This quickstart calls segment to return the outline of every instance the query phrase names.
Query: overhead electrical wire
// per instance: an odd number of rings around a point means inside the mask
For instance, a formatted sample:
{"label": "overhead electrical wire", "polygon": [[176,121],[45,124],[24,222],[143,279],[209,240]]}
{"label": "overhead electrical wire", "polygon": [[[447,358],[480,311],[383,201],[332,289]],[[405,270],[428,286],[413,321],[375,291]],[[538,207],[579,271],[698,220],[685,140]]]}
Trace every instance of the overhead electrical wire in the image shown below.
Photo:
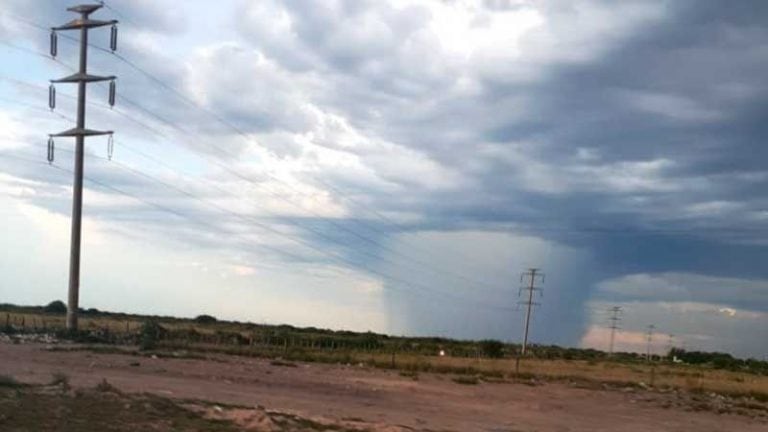
{"label": "overhead electrical wire", "polygon": [[[218,122],[233,131],[247,143],[254,142],[252,138],[243,130],[233,123],[209,109],[201,105],[137,64],[124,56],[111,50],[89,43],[89,46],[115,57],[176,97],[191,107],[200,111],[211,117]],[[362,209],[396,229],[397,233],[407,231],[395,221],[375,209],[371,208],[334,186],[315,176],[311,176],[315,181],[358,208]],[[354,223],[380,235],[387,235],[392,234],[369,223],[367,224],[357,219],[352,219],[348,222]],[[449,269],[439,269],[440,272],[453,273],[455,277],[471,283],[497,287],[485,281],[480,281],[471,279],[462,274],[453,272]],[[294,186],[275,176],[270,173],[266,173],[267,176],[276,181],[299,193],[305,193]],[[221,147],[214,144],[208,143],[209,147],[214,147],[230,157],[237,157],[238,154],[226,151]],[[411,256],[406,257],[426,267],[431,267],[431,264]],[[38,29],[47,29],[43,26],[28,20],[20,20]],[[405,239],[413,249],[417,249],[429,254],[433,252],[415,245]],[[465,263],[475,261],[471,257],[454,250],[462,257]],[[404,254],[402,251],[389,250],[396,254]],[[384,249],[388,249],[389,245],[379,244]],[[109,8],[122,16],[113,6]],[[190,132],[178,129],[181,133],[190,134]],[[76,41],[71,35],[67,40]],[[162,121],[167,124],[173,123],[166,120]],[[363,236],[358,233],[352,235]],[[377,241],[367,238],[371,241]]]}
{"label": "overhead electrical wire", "polygon": [[[461,280],[472,285],[482,285],[498,290],[499,286],[486,281],[474,279],[449,269],[439,268],[423,260],[395,249],[387,244],[364,235],[331,218],[324,216],[293,201],[281,194],[273,190],[268,190],[270,194],[283,201],[303,211],[311,214],[315,217],[366,242],[377,246],[393,255],[399,256],[435,274],[444,276],[449,274],[452,278]],[[109,50],[89,44],[100,50],[120,58],[135,69],[184,100],[188,105],[202,110],[215,118],[218,122],[223,122],[228,126],[236,129],[239,134],[246,138],[246,134],[224,119],[209,110],[199,106],[193,101],[139,67],[134,63]],[[202,157],[240,179],[248,182],[258,188],[266,190],[264,185],[235,170],[230,166],[216,159],[211,158],[208,154],[198,152],[193,147],[192,149]],[[118,97],[153,118],[185,135],[192,136],[190,132],[185,130],[174,123],[145,108],[121,94]],[[265,173],[268,177],[301,194],[305,193],[285,181],[269,173]],[[215,148],[230,157],[235,157],[236,155],[215,144],[207,142],[200,142],[206,146]],[[120,114],[131,119],[125,112]],[[360,223],[360,221],[352,219],[353,223]],[[33,25],[37,28],[43,28],[42,26]],[[46,57],[46,55],[39,53],[34,53]],[[133,122],[140,123],[135,118]],[[155,133],[161,133],[155,129]]]}
{"label": "overhead electrical wire", "polygon": [[[155,82],[171,92],[195,108],[199,109],[214,117],[218,121],[234,130],[245,138],[250,142],[250,138],[241,130],[234,125],[204,107],[202,107],[159,79],[129,60],[117,55],[124,62]],[[121,97],[131,105],[148,115],[168,125],[182,133],[189,134],[189,132],[185,131],[174,124],[127,98]],[[321,219],[331,223],[343,230],[351,233],[357,237],[377,245],[387,247],[346,227],[339,225],[333,220],[328,220],[320,215],[314,214]],[[257,186],[262,186],[248,177],[242,175],[219,161],[216,164],[232,174]],[[141,125],[159,135],[166,136],[161,132],[144,123],[137,120],[125,113],[119,113],[123,116]],[[532,229],[535,231],[569,232],[574,230],[566,228],[561,229],[557,228],[549,228],[545,229],[533,227],[524,227],[527,229]],[[579,231],[586,232],[602,233],[611,232],[626,232],[622,230],[612,231],[603,229],[582,229]],[[275,194],[280,198],[300,208],[304,211],[310,211],[289,200],[280,194]],[[423,267],[438,274],[445,275],[445,272],[431,268],[431,266]],[[475,284],[478,282],[460,275],[459,278],[471,283]],[[414,262],[417,262],[413,258],[400,253],[397,251],[392,251]],[[22,48],[23,51],[38,55],[42,55],[31,50]],[[207,154],[202,154],[207,160],[217,161],[214,159],[210,159]],[[283,183],[286,183],[278,178],[268,174],[272,178]],[[95,47],[111,54],[113,53],[108,50]],[[329,189],[334,190],[332,185],[327,185]],[[339,191],[339,196],[344,194]],[[41,56],[48,58],[45,54]],[[322,183],[322,180],[318,179],[317,180]],[[219,150],[224,151],[220,147]]]}
{"label": "overhead electrical wire", "polygon": [[[141,171],[131,168],[124,164],[106,159],[90,153],[86,155],[92,159],[97,159],[107,163],[114,164],[133,174],[176,191],[207,206],[245,221],[252,225],[256,225],[268,230],[274,234],[310,248],[326,256],[346,267],[360,268],[367,272],[396,283],[426,293],[431,296],[450,297],[452,301],[460,301],[464,304],[469,303],[482,308],[506,312],[514,311],[514,309],[492,304],[488,304],[442,291],[438,291],[424,285],[393,276],[376,269],[349,260],[337,254],[332,254],[320,247],[298,237],[291,236],[241,214],[232,211],[199,197],[192,193]],[[165,206],[149,201],[129,192],[88,176],[84,176],[86,180],[122,195],[128,196],[153,207],[173,214],[179,217],[189,219],[219,231],[221,227],[201,219],[194,218],[186,214]],[[305,258],[273,246],[248,242],[243,246],[265,248],[282,255],[290,256],[298,261],[307,261]],[[1,152],[0,157],[12,158],[45,165],[48,163]],[[391,288],[399,291],[410,292],[395,285],[387,285],[387,289]],[[51,165],[57,169],[72,173],[69,169],[55,165]]]}
{"label": "overhead electrical wire", "polygon": [[[309,231],[329,241],[348,247],[364,254],[396,266],[398,264],[403,264],[419,270],[428,270],[440,276],[451,278],[455,277],[455,274],[443,274],[438,270],[431,267],[423,267],[420,263],[409,261],[407,256],[400,254],[407,261],[395,262],[389,257],[377,255],[365,249],[351,247],[339,238],[333,237],[308,225],[304,225],[292,218],[283,219],[288,223]],[[265,189],[246,176],[232,169],[221,161],[202,153],[200,156],[212,163],[229,172],[233,175],[248,182],[261,189]],[[273,196],[283,201],[296,207],[300,210],[309,212],[322,220],[322,216],[316,212],[308,210],[283,196],[272,191],[267,191]],[[348,231],[350,230],[331,219],[326,221],[343,230]],[[161,163],[167,168],[171,170],[177,170],[168,164],[160,161],[156,158],[152,158],[155,163]],[[119,114],[136,122],[140,123],[129,115],[115,110]],[[361,236],[359,237],[378,246],[382,246],[371,239]],[[28,83],[22,83],[29,87],[43,89],[43,87]],[[104,104],[100,104],[96,103],[95,105],[106,109],[113,110],[112,108]],[[478,283],[468,278],[460,278],[475,285]],[[217,187],[219,192],[229,194],[229,192]],[[279,218],[280,216],[266,209],[263,209]],[[149,157],[147,154],[142,152],[142,157]],[[396,251],[389,249],[396,256]],[[498,290],[495,286],[493,289]]]}

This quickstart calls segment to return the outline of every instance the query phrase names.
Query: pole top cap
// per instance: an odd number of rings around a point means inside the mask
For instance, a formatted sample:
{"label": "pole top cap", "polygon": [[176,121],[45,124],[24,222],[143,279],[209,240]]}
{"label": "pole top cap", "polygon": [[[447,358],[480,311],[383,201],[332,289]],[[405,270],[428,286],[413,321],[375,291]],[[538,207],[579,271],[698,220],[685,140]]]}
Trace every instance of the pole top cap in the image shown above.
{"label": "pole top cap", "polygon": [[85,14],[90,14],[104,6],[101,4],[85,4],[81,5],[74,6],[67,8],[68,11]]}

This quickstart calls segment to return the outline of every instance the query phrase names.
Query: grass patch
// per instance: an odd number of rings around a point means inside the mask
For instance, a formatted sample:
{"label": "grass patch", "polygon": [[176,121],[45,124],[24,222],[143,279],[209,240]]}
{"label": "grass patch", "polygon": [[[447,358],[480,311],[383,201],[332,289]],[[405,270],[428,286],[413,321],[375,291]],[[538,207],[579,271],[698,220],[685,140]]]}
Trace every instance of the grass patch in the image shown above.
{"label": "grass patch", "polygon": [[452,381],[458,384],[467,385],[477,385],[481,382],[480,381],[477,377],[473,376],[460,376],[452,378]]}
{"label": "grass patch", "polygon": [[111,384],[104,378],[95,386],[95,390],[99,392],[108,393],[115,393],[119,394],[120,390],[115,387]]}
{"label": "grass patch", "polygon": [[269,363],[273,366],[284,367],[289,367],[294,368],[298,367],[295,363],[283,361],[281,360],[274,360]]}
{"label": "grass patch", "polygon": [[69,376],[61,372],[56,372],[52,374],[52,378],[48,385],[55,386],[60,386],[64,390],[69,390],[70,388],[69,380]]}
{"label": "grass patch", "polygon": [[79,391],[76,395],[69,393],[53,394],[31,387],[21,390],[11,391],[0,389],[0,417],[2,421],[0,429],[21,432],[99,432],[106,431],[121,432],[144,431],[169,432],[175,431],[196,432],[235,432],[241,429],[229,421],[207,419],[203,415],[182,407],[172,400],[150,395],[142,395],[130,396],[118,393],[89,390]]}
{"label": "grass patch", "polygon": [[14,377],[7,375],[0,375],[0,387],[5,388],[20,388],[24,386],[24,384],[18,382]]}

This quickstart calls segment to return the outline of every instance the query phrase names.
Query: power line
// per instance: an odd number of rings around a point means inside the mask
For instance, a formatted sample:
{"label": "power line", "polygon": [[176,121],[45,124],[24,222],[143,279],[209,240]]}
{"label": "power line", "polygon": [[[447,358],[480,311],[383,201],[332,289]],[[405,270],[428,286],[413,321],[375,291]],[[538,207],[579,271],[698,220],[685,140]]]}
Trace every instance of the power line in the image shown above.
{"label": "power line", "polygon": [[533,301],[533,295],[534,291],[538,291],[541,296],[542,291],[541,288],[535,286],[536,279],[539,278],[543,283],[544,275],[536,268],[531,268],[522,274],[520,280],[522,284],[524,282],[524,278],[528,278],[529,282],[528,284],[520,288],[519,295],[525,290],[527,293],[527,300],[521,303],[526,305],[526,312],[523,343],[521,349],[521,355],[525,356],[527,348],[530,322],[532,307],[536,306],[540,304]]}
{"label": "power line", "polygon": [[[615,228],[593,227],[546,227],[525,225],[520,228],[530,232],[553,233],[572,233],[641,236],[655,234],[663,235],[699,233],[703,230],[710,232],[743,234],[768,232],[768,228],[727,228],[723,227],[689,228],[678,228],[662,229],[647,227],[623,227]],[[217,121],[231,129],[248,142],[253,139],[238,127],[209,109],[202,106],[129,59],[104,47],[89,43],[89,47],[112,55],[192,107],[211,116]],[[401,230],[402,226],[384,214],[362,203],[319,178],[313,177],[317,182],[331,190],[341,197],[381,219],[389,225]],[[6,11],[0,13],[38,29],[47,31],[47,27]],[[378,233],[388,234],[374,225],[364,224],[359,220],[350,221]],[[191,132],[182,130],[167,120],[162,121],[186,134]],[[104,6],[119,15],[123,15],[116,8],[108,6],[105,2]],[[148,114],[149,111],[137,104],[132,105]],[[276,181],[289,185],[281,179],[268,175]],[[36,55],[42,55],[29,49],[21,48],[26,51]],[[474,261],[471,256],[461,255],[469,261]],[[413,249],[418,249],[430,252],[415,245],[411,245]],[[231,157],[236,155],[217,148]],[[66,37],[68,41],[76,42],[76,38]],[[127,101],[126,96],[120,95],[121,100]]]}
{"label": "power line", "polygon": [[[319,231],[311,227],[301,226],[295,221],[289,219],[289,223],[311,231],[319,236],[335,243],[344,244],[337,239],[330,237]],[[171,166],[155,158],[150,156],[143,152],[137,152],[159,164],[161,164],[169,169],[174,170]],[[162,182],[155,178],[152,178],[168,187],[181,192],[189,196],[189,193],[169,184]],[[219,188],[216,189],[223,194],[228,194],[229,192]],[[467,299],[458,297],[456,299],[466,303]],[[406,263],[415,267],[416,263],[406,261]],[[364,250],[361,252],[373,257],[373,255]],[[370,267],[366,267],[369,272],[374,272]],[[360,266],[359,264],[351,263],[353,266]],[[382,259],[385,261],[393,262],[387,259]],[[346,260],[346,264],[350,264],[349,260]],[[390,279],[393,278],[390,276],[384,276]],[[143,176],[147,175],[143,173],[139,174]],[[318,250],[321,252],[325,252],[325,250]],[[496,308],[496,304],[491,306]],[[130,150],[131,147],[125,146]],[[313,244],[313,248],[317,249]],[[128,168],[126,165],[124,168]],[[509,310],[508,308],[503,310]]]}
{"label": "power line", "polygon": [[126,22],[136,27],[140,26],[132,19],[111,6],[106,2],[102,0],[98,2],[119,17],[123,22]]}
{"label": "power line", "polygon": [[362,264],[351,261],[343,256],[336,253],[332,253],[326,249],[318,246],[307,240],[297,237],[290,236],[263,223],[252,217],[226,209],[205,199],[198,197],[192,193],[181,188],[173,185],[146,173],[139,171],[117,161],[112,162],[125,170],[176,191],[188,197],[245,222],[251,224],[258,226],[276,235],[287,239],[293,242],[301,244],[331,258],[342,265],[362,268],[369,272],[386,279],[422,290],[443,295],[448,295],[459,301],[474,303],[483,307],[496,309],[504,311],[508,311],[511,309],[475,301],[463,297],[451,295],[440,291],[436,291],[424,285],[408,281],[385,273],[381,271]]}
{"label": "power line", "polygon": [[[158,78],[129,59],[115,52],[94,45],[93,48],[113,55],[126,64],[156,84],[168,91],[191,107],[200,111],[208,115],[221,124],[233,131],[247,142],[249,143],[253,140],[245,131],[215,112],[201,105],[179,91],[173,86]],[[345,200],[366,211],[377,218],[400,231],[402,231],[402,226],[387,216],[373,208],[370,208],[353,197],[334,186],[324,181],[320,177],[313,176],[313,179]],[[380,234],[390,234],[370,224],[364,224],[360,221],[354,220],[354,222]],[[269,177],[295,190],[293,186],[287,183],[282,180],[267,173]],[[474,261],[471,257],[464,254],[460,254],[465,261]],[[38,28],[43,28],[42,26],[26,21],[31,25]],[[236,157],[236,154],[229,153],[229,156]],[[108,8],[118,13],[114,7]],[[426,248],[421,250],[430,253]],[[464,278],[463,274],[458,276]],[[224,151],[220,147],[219,151]],[[412,244],[412,248],[417,249]],[[471,281],[473,284],[477,281]]]}
{"label": "power line", "polygon": [[[642,232],[628,228],[580,228],[566,227],[560,228],[554,227],[532,226],[528,225],[524,228],[530,231],[539,232],[584,233],[590,234],[619,235],[679,234],[699,233],[700,229],[691,228],[685,229],[661,229],[643,228]],[[323,219],[324,217],[305,208],[271,190],[264,188],[261,184],[245,175],[231,169],[226,164],[203,153],[195,152],[197,156],[210,162],[223,169],[234,176],[249,183],[263,190],[293,206]],[[172,144],[171,138],[163,132],[153,127],[116,107],[112,108],[107,105],[92,101],[87,101],[88,104],[100,107],[118,115],[165,139]],[[189,132],[181,130],[170,121],[158,116],[124,95],[118,95],[119,100],[131,105],[163,123],[184,133],[189,134]],[[746,234],[762,232],[766,229],[758,228],[732,228],[718,227],[707,229],[712,232],[731,233],[741,233]],[[0,78],[19,85],[44,91],[45,87],[6,76],[0,74]],[[57,95],[69,98],[76,98],[76,96],[61,93]],[[175,169],[166,164],[169,169]],[[143,156],[148,156],[145,152]]]}
{"label": "power line", "polygon": [[[332,237],[310,226],[300,224],[299,222],[292,219],[288,219],[287,222],[303,229],[306,229],[325,239],[338,244],[346,246],[344,242],[337,238]],[[391,264],[395,265],[398,264],[386,257],[377,256],[369,252],[365,249],[358,249],[361,253]],[[143,152],[135,151],[144,157],[152,160],[156,163],[160,164],[171,170],[175,171],[175,168],[164,162],[150,156]],[[417,268],[421,269],[420,262],[410,261],[404,256],[407,259],[403,263],[413,268]],[[447,274],[441,274],[438,270],[428,267],[426,268],[432,271],[439,275],[448,276]],[[229,192],[215,186],[212,186],[220,192],[225,194],[229,194]],[[120,114],[129,118],[131,117],[121,113]],[[219,162],[215,160],[212,162],[219,164]],[[226,166],[222,165],[222,168],[227,168]],[[274,214],[266,209],[267,212]],[[294,204],[293,202],[289,201],[289,203]],[[132,148],[126,147],[130,150]]]}
{"label": "power line", "polygon": [[[428,270],[440,275],[452,274],[455,278],[460,279],[473,284],[478,282],[459,273],[443,270],[439,270],[422,261],[394,250],[388,246],[366,237],[333,220],[326,220],[331,224],[365,241],[379,246],[390,251],[395,255],[403,256],[407,258],[406,263],[410,265],[417,264],[422,266]],[[163,122],[178,130],[183,133],[189,133],[165,119],[163,119],[156,114],[143,108],[139,104],[133,103],[128,99],[121,95],[121,100],[126,100],[132,105],[146,113],[159,119]],[[119,114],[141,125],[154,133],[165,136],[163,133],[151,127],[127,114],[118,111]],[[298,205],[292,201],[288,200],[283,196],[270,191],[271,194],[278,197],[303,211],[308,211],[303,207]],[[236,175],[241,178],[256,186],[262,188],[262,184],[252,181],[251,179],[241,175]],[[231,173],[233,171],[226,165],[216,161],[216,164]],[[528,229],[544,231],[548,229],[532,227]],[[313,215],[323,219],[322,215],[310,211]],[[204,157],[210,161],[215,161],[205,155]],[[592,232],[600,232],[597,230],[582,230]],[[479,282],[484,285],[490,285],[484,282]],[[272,176],[272,178],[282,182],[282,181]],[[617,231],[617,233],[624,233],[624,231]],[[551,231],[558,231],[556,229]]]}
{"label": "power line", "polygon": [[[495,289],[496,287],[487,282],[474,280],[460,273],[435,267],[424,261],[405,254],[385,244],[365,236],[334,220],[329,219],[314,211],[307,209],[282,195],[274,191],[267,189],[261,184],[233,169],[222,162],[212,158],[203,153],[198,153],[201,157],[240,179],[245,181],[300,210],[309,213],[343,231],[347,232],[360,239],[398,256],[405,258],[404,262],[411,266],[416,265],[433,273],[444,276],[449,275],[454,278],[460,279],[473,285],[481,284]],[[187,132],[165,119],[142,107],[121,94],[120,99],[128,102],[142,111],[181,132],[187,134]],[[155,129],[135,119],[119,110],[113,111],[160,135],[164,135]],[[389,258],[376,257],[385,261],[392,262]],[[273,176],[269,176],[273,178],[285,184],[286,183]]]}
{"label": "power line", "polygon": [[[354,263],[342,257],[327,251],[303,240],[294,238],[286,234],[248,219],[247,217],[223,208],[180,188],[174,186],[157,178],[114,161],[112,162],[134,174],[175,190],[200,202],[204,205],[247,221],[251,225],[261,225],[279,236],[304,245],[320,253],[329,257],[334,261],[346,267],[350,265],[362,268],[370,273],[375,274],[387,280],[393,281],[396,285],[388,285],[388,288],[414,295],[415,290],[429,295],[429,298],[434,299],[436,295],[442,297],[448,297],[452,300],[458,300],[464,304],[471,303],[483,308],[509,312],[511,308],[479,302],[459,296],[440,291],[436,291],[424,285],[402,279],[359,264]],[[220,232],[221,228],[203,219],[198,219],[168,207],[144,199],[136,195],[101,181],[85,176],[84,178],[90,182],[119,194],[130,197],[149,206],[172,214],[178,217],[184,218],[213,229]],[[248,240],[248,247],[257,247],[267,249],[292,258],[298,261],[304,261],[304,258],[276,247],[263,244],[254,244]],[[0,157],[9,157],[35,163],[40,163],[39,161],[26,159],[18,156],[0,153]],[[107,159],[89,153],[89,157],[108,163]],[[72,172],[55,164],[53,167],[66,172]],[[403,285],[412,288],[412,290],[398,288],[397,284]],[[235,231],[230,231],[232,235],[237,235]]]}
{"label": "power line", "polygon": [[[165,166],[172,169],[173,168],[169,165],[162,162],[155,158],[150,158],[154,161],[158,163],[161,163]],[[162,183],[166,186],[172,188],[178,191],[180,189],[163,182]],[[143,156],[148,157],[149,157],[146,153],[140,152]],[[457,299],[462,301],[466,301],[466,299],[461,298],[457,298]],[[321,235],[322,233],[315,231],[315,233]],[[180,191],[186,194],[188,194],[188,192],[184,191]],[[385,276],[391,279],[392,279],[391,276]],[[159,181],[158,179],[154,178],[153,177],[154,180]],[[128,168],[128,167],[123,165],[123,167]],[[147,175],[145,174],[141,173],[141,175]],[[373,270],[369,269],[367,270],[371,271]],[[496,308],[495,304],[493,307]],[[223,192],[220,188],[219,190]],[[351,265],[355,265],[357,264],[353,264]],[[134,172],[136,173],[135,169]]]}

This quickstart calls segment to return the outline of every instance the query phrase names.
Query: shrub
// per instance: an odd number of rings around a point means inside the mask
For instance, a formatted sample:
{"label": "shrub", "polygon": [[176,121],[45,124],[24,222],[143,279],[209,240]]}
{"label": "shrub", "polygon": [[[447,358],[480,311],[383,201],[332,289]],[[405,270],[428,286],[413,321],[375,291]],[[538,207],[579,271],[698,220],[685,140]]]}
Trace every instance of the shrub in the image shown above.
{"label": "shrub", "polygon": [[121,392],[106,380],[104,377],[101,382],[98,383],[95,387],[96,390],[100,392],[119,393]]}
{"label": "shrub", "polygon": [[165,331],[156,321],[151,320],[144,322],[140,331],[140,339],[139,344],[140,350],[150,350],[155,348],[157,343],[161,338]]}
{"label": "shrub", "polygon": [[0,387],[17,388],[23,386],[16,379],[11,376],[7,375],[0,375]]}
{"label": "shrub", "polygon": [[270,364],[274,366],[287,367],[295,368],[298,367],[295,363],[288,362],[275,359],[277,360],[272,360]]}
{"label": "shrub", "polygon": [[59,300],[51,302],[43,308],[43,311],[47,313],[58,314],[66,314],[67,310],[66,304]]}
{"label": "shrub", "polygon": [[503,358],[503,350],[504,346],[502,342],[495,340],[484,340],[480,342],[480,346],[481,350],[485,356],[492,358]]}
{"label": "shrub", "polygon": [[209,324],[216,323],[217,319],[214,317],[210,315],[203,314],[198,316],[193,319],[194,322],[201,324]]}
{"label": "shrub", "polygon": [[70,388],[69,381],[69,377],[65,374],[61,372],[56,372],[52,374],[52,379],[50,383],[51,386],[61,386],[63,390],[67,390]]}
{"label": "shrub", "polygon": [[464,385],[475,385],[479,384],[479,381],[477,377],[473,376],[459,376],[454,378],[453,377],[453,382]]}

